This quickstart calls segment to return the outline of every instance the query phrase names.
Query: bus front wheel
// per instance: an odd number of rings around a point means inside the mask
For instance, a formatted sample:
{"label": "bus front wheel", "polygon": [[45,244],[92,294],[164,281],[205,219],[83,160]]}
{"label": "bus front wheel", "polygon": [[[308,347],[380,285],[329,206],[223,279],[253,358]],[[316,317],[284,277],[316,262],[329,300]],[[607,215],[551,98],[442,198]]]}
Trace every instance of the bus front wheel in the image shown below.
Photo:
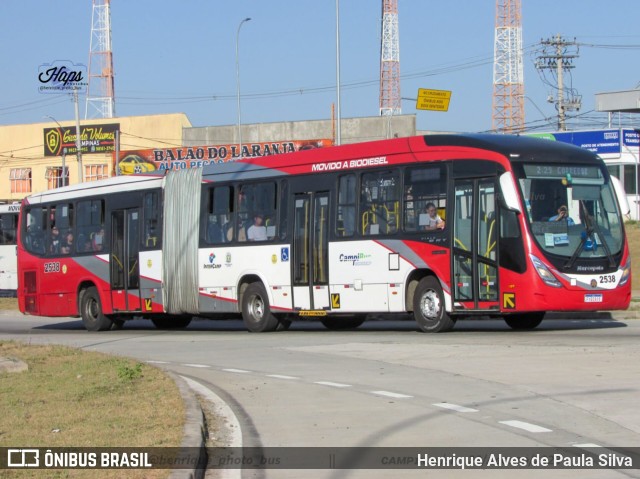
{"label": "bus front wheel", "polygon": [[529,313],[525,313],[515,314],[505,317],[505,321],[512,329],[519,330],[528,330],[536,328],[542,321],[544,317],[545,313],[543,312],[531,312]]}
{"label": "bus front wheel", "polygon": [[250,332],[268,332],[275,331],[278,327],[279,323],[277,318],[271,313],[269,300],[265,289],[261,282],[255,282],[248,285],[242,296],[242,311],[243,321],[245,325]]}
{"label": "bus front wheel", "polygon": [[450,317],[446,310],[444,300],[444,294],[438,280],[432,276],[427,276],[420,281],[415,291],[413,302],[414,313],[414,317],[421,331],[426,332],[445,332],[451,330],[455,324],[455,320]]}
{"label": "bus front wheel", "polygon": [[113,321],[103,313],[99,295],[97,289],[94,287],[90,287],[85,290],[80,299],[80,312],[84,326],[89,331],[103,331],[110,330],[113,325]]}

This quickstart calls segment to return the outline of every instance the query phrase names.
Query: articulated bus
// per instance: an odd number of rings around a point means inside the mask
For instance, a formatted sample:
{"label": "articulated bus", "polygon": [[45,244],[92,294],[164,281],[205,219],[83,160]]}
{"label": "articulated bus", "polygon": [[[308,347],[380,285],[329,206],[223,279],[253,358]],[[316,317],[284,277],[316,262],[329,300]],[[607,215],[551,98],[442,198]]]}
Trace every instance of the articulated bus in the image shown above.
{"label": "articulated bus", "polygon": [[0,204],[0,297],[15,297],[17,294],[17,280],[18,276],[17,269],[17,243],[18,217],[21,205],[18,202],[13,204]]}
{"label": "articulated bus", "polygon": [[546,140],[504,135],[430,135],[332,147],[236,161],[177,171],[114,178],[56,189],[27,197],[22,204],[18,250],[20,311],[31,315],[80,317],[88,331],[120,328],[128,318],[148,318],[159,328],[185,328],[193,318],[242,318],[249,332],[286,330],[294,319],[318,319],[329,329],[356,328],[371,314],[378,318],[412,316],[422,332],[450,331],[458,319],[502,318],[514,329],[535,329],[547,311],[586,311],[627,309],[631,295],[631,266],[616,183],[599,157],[583,149]]}

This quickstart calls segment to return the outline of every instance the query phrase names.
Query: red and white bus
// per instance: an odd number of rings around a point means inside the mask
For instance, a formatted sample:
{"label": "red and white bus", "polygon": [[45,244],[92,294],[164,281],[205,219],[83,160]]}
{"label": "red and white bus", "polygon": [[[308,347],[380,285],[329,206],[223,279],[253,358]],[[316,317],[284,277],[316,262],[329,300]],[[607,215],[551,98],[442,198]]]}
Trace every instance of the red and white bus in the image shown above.
{"label": "red and white bus", "polygon": [[20,209],[20,204],[15,203],[13,204],[0,204],[0,297],[15,297],[17,293],[17,247],[18,216]]}
{"label": "red and white bus", "polygon": [[630,259],[617,192],[602,160],[589,151],[547,140],[499,135],[429,135],[311,150],[167,172],[165,176],[135,175],[70,186],[27,197],[22,207],[18,250],[21,312],[45,316],[80,316],[88,330],[107,330],[135,317],[145,317],[161,328],[186,327],[194,316],[205,318],[237,317],[240,313],[248,330],[258,332],[285,329],[297,318],[318,317],[328,329],[353,328],[361,324],[368,314],[397,316],[411,312],[423,332],[449,331],[460,318],[502,317],[514,329],[536,328],[547,311],[585,311],[626,309],[631,297]]}

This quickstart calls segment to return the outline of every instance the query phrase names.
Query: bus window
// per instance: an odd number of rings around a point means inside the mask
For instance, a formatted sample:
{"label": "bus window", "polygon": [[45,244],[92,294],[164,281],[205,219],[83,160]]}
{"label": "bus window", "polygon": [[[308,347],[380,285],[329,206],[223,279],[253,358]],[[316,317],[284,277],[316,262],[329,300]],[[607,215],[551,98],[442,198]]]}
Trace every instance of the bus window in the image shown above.
{"label": "bus window", "polygon": [[161,234],[160,223],[161,208],[160,203],[160,195],[158,191],[152,191],[154,192],[145,193],[143,201],[143,230],[144,234],[142,240],[144,244],[140,245],[144,248],[156,248],[160,247],[160,238]]}
{"label": "bus window", "polygon": [[436,207],[437,215],[446,225],[446,171],[444,166],[424,166],[426,167],[411,168],[406,170],[404,185],[405,190],[404,195],[404,230],[408,232],[420,231],[426,229],[427,213],[427,205],[432,204]]}
{"label": "bus window", "polygon": [[230,232],[230,226],[229,222],[232,211],[233,199],[233,187],[229,186],[209,188],[206,191],[206,199],[207,203],[206,208],[207,214],[205,228],[205,242],[208,244],[218,244],[227,241],[227,232]]}
{"label": "bus window", "polygon": [[26,210],[26,233],[24,237],[24,245],[27,251],[37,254],[45,254],[44,231],[44,227],[46,224],[46,209],[41,207],[34,207]]}
{"label": "bus window", "polygon": [[398,172],[394,171],[363,173],[361,189],[362,199],[360,204],[361,232],[365,235],[378,235],[395,234],[397,230],[400,206],[400,180]]}
{"label": "bus window", "polygon": [[237,215],[239,227],[243,227],[246,230],[253,225],[255,217],[259,215],[263,216],[263,223],[267,231],[267,239],[270,240],[276,237],[278,233],[277,228],[277,189],[275,181],[244,185],[240,189],[238,193],[238,208]]}
{"label": "bus window", "polygon": [[15,245],[17,237],[16,235],[18,215],[16,214],[2,214],[0,217],[0,245]]}
{"label": "bus window", "polygon": [[356,229],[356,176],[352,174],[340,176],[338,184],[338,197],[336,223],[336,235],[340,237],[352,237]]}
{"label": "bus window", "polygon": [[104,245],[103,241],[104,227],[104,200],[86,200],[77,202],[76,221],[76,232],[77,236],[76,247],[76,252],[83,252],[102,251]]}

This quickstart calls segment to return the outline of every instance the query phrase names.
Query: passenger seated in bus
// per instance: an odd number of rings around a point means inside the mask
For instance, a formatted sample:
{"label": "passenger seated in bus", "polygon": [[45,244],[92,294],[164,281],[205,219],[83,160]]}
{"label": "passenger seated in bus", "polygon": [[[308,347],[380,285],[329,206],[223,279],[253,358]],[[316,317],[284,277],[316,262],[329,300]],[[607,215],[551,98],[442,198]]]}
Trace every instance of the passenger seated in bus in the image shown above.
{"label": "passenger seated in bus", "polygon": [[100,228],[100,230],[94,234],[93,233],[91,244],[91,249],[94,251],[102,251],[103,247],[104,239],[104,228]]}
{"label": "passenger seated in bus", "polygon": [[48,254],[60,254],[60,237],[58,228],[54,225],[52,226],[48,245]]}
{"label": "passenger seated in bus", "polygon": [[211,244],[215,244],[224,242],[224,237],[222,229],[218,223],[217,218],[214,216],[209,218],[208,222],[207,231],[207,242]]}
{"label": "passenger seated in bus", "polygon": [[45,245],[43,239],[44,239],[42,229],[37,225],[33,223],[27,227],[27,234],[25,242],[27,247],[28,251],[38,253],[45,254]]}
{"label": "passenger seated in bus", "polygon": [[565,221],[569,227],[570,226],[575,224],[574,220],[568,215],[568,210],[566,205],[562,205],[557,209],[557,214],[549,218],[549,222],[561,221]]}
{"label": "passenger seated in bus", "polygon": [[444,221],[440,217],[437,213],[436,208],[434,203],[428,202],[425,209],[427,215],[422,214],[420,218],[420,223],[423,230],[431,230],[444,229],[445,225]]}
{"label": "passenger seated in bus", "polygon": [[[238,230],[236,240],[240,242],[244,242],[247,240],[244,226],[242,224],[242,220],[239,216],[236,221],[238,226]],[[231,222],[226,232],[227,241],[231,242],[234,238],[233,239],[234,233],[234,228]]]}
{"label": "passenger seated in bus", "polygon": [[264,219],[263,214],[256,214],[254,217],[254,224],[248,228],[247,233],[247,241],[267,241],[267,230],[263,223]]}
{"label": "passenger seated in bus", "polygon": [[70,232],[68,232],[65,237],[60,246],[60,253],[65,255],[70,254],[73,250],[73,234]]}

